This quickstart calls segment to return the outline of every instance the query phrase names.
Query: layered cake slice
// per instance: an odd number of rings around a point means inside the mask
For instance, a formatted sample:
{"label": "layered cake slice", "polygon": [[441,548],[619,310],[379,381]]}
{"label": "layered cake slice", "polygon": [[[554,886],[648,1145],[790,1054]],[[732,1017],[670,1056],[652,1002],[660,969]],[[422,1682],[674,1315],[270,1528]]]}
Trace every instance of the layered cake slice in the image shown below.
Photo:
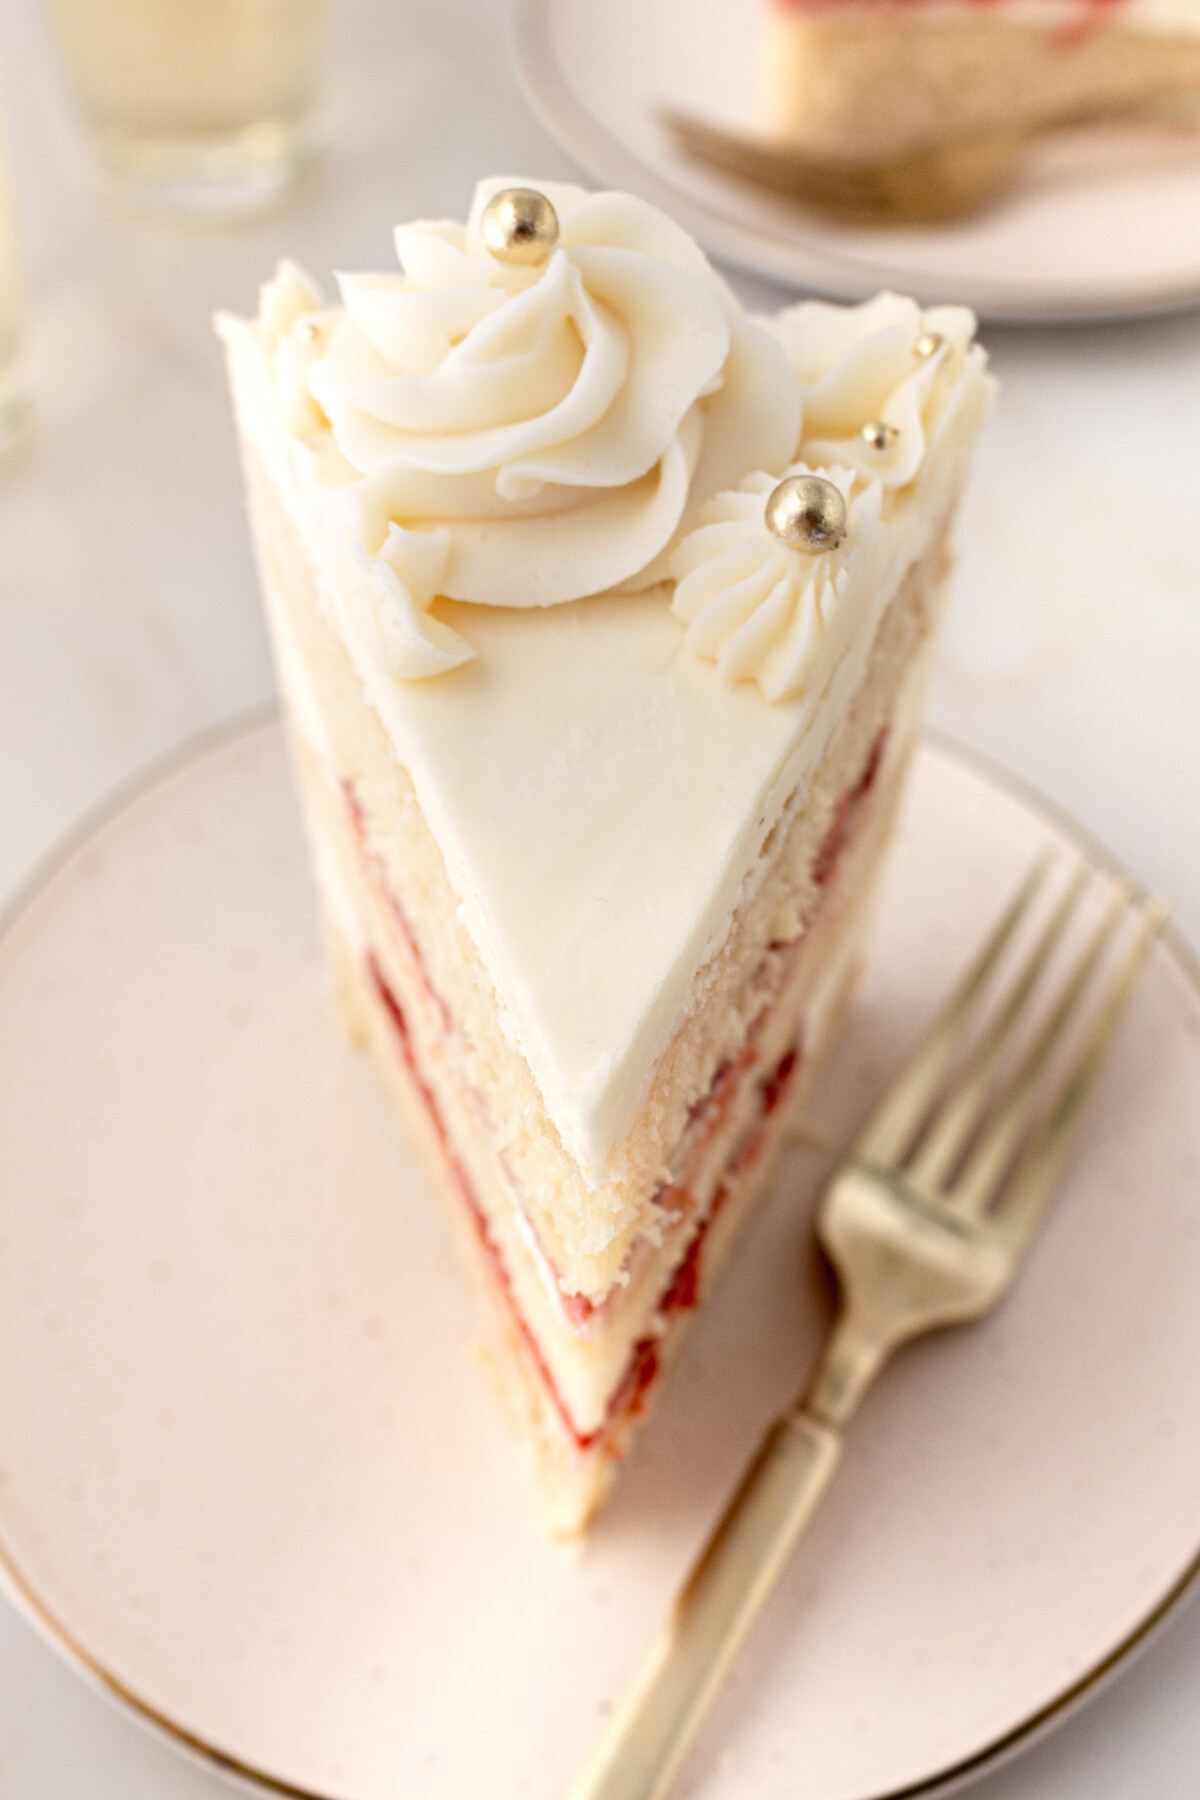
{"label": "layered cake slice", "polygon": [[260,564],[315,870],[346,1020],[369,1047],[427,1161],[489,1304],[505,1383],[534,1450],[553,1530],[579,1531],[600,1502],[690,1320],[756,1198],[853,982],[881,859],[917,734],[948,564],[950,523],[991,390],[969,313],[886,296],[856,309],[806,302],[768,321],[749,318],[691,240],[653,208],[626,195],[483,182],[466,223],[414,223],[395,233],[402,273],[343,277],[334,307],[291,265],[266,287],[257,319],[223,319]]}
{"label": "layered cake slice", "polygon": [[[985,190],[989,173],[1011,168],[1022,140],[1041,131],[1114,118],[1152,103],[1182,96],[1200,97],[1200,0],[763,0],[762,123],[768,138],[818,161],[897,177],[897,202],[917,217],[922,197],[899,180],[905,171],[928,177],[927,213],[952,209],[955,195]],[[953,165],[937,161],[938,152],[953,152],[963,160],[956,183]]]}

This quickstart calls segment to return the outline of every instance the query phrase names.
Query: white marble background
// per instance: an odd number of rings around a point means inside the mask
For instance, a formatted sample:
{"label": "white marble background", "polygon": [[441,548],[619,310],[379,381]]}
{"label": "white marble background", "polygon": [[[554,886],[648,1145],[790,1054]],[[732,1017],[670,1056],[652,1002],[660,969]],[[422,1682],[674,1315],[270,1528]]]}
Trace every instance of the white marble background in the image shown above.
{"label": "white marble background", "polygon": [[[219,356],[208,322],[215,307],[249,308],[259,281],[286,252],[325,277],[331,267],[383,267],[393,221],[419,214],[462,213],[477,173],[567,177],[575,171],[530,115],[507,68],[502,0],[341,0],[333,151],[283,210],[257,223],[203,231],[104,210],[94,198],[35,0],[6,0],[0,12],[0,119],[9,142],[24,230],[37,384],[35,433],[0,485],[0,898],[13,890],[55,843],[115,787],[175,744],[268,698],[273,685],[251,569]],[[1028,779],[1100,837],[1144,879],[1172,893],[1183,930],[1200,937],[1200,313],[1075,330],[988,332],[1004,395],[985,442],[965,519],[957,597],[932,710],[936,725]],[[978,1785],[980,1800],[1194,1799],[1200,1791],[1200,1607],[1192,1606],[1103,1696],[1041,1745]],[[195,1800],[229,1791],[214,1774],[190,1766],[82,1687],[0,1601],[0,1800]],[[747,299],[766,305],[774,292],[741,280]]]}

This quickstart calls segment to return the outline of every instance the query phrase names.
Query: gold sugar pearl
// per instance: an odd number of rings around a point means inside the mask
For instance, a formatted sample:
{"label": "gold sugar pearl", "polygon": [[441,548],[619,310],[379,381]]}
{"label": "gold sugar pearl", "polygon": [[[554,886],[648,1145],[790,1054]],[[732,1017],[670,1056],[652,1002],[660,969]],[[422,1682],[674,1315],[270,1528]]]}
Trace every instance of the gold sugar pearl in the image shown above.
{"label": "gold sugar pearl", "polygon": [[847,527],[846,505],[840,490],[827,479],[814,475],[785,477],[772,492],[765,503],[764,516],[768,529],[789,548],[811,555],[816,555],[836,549],[844,539]]}
{"label": "gold sugar pearl", "polygon": [[302,342],[309,344],[315,343],[321,338],[321,325],[314,319],[306,319],[298,326],[298,335]]}
{"label": "gold sugar pearl", "polygon": [[533,189],[511,188],[497,192],[485,207],[480,220],[480,231],[485,246],[491,255],[503,263],[520,267],[537,267],[547,261],[559,239],[559,221],[554,207],[546,196]]}
{"label": "gold sugar pearl", "polygon": [[913,354],[918,360],[925,361],[935,356],[943,347],[945,343],[944,337],[937,332],[929,331],[921,335],[916,341],[913,347]]}
{"label": "gold sugar pearl", "polygon": [[859,435],[869,448],[878,452],[883,452],[891,448],[900,435],[897,427],[880,420],[866,422],[861,428]]}

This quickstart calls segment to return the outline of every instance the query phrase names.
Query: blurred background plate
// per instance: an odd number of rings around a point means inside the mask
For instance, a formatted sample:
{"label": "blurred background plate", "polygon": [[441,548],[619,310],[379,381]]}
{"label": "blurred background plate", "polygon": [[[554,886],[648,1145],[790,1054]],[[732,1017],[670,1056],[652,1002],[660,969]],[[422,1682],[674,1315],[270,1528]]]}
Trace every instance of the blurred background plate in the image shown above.
{"label": "blurred background plate", "polygon": [[602,181],[640,193],[666,209],[711,251],[769,278],[845,300],[863,300],[885,285],[913,293],[926,303],[962,301],[995,322],[1088,319],[1162,311],[1200,302],[1200,133],[1148,127],[1065,136],[1037,147],[1004,199],[964,223],[924,228],[858,228],[831,223],[785,199],[688,160],[670,142],[659,118],[667,106],[735,131],[752,132],[756,25],[764,0],[516,0],[514,26],[517,57],[529,97],[559,141]]}

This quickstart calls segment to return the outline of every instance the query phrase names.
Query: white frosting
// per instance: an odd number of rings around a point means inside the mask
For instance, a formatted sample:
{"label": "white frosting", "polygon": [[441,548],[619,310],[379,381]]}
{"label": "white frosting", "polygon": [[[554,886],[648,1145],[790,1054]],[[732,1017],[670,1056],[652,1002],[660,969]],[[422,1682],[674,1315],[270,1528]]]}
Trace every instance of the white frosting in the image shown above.
{"label": "white frosting", "polygon": [[342,310],[321,329],[308,317],[320,303],[290,267],[281,272],[282,294],[268,290],[261,317],[285,421],[298,436],[317,440],[325,484],[342,489],[346,522],[378,568],[374,611],[388,672],[409,679],[443,672],[471,655],[470,643],[429,616],[435,596],[500,607],[549,607],[619,586],[647,587],[662,575],[655,564],[702,500],[756,466],[781,466],[795,449],[800,398],[776,339],[746,315],[691,239],[656,209],[630,196],[541,183],[561,222],[560,245],[540,269],[508,266],[489,254],[479,232],[479,217],[491,196],[510,182],[481,182],[467,223],[418,222],[395,231],[402,274],[341,276]]}
{"label": "white frosting", "polygon": [[[910,299],[884,292],[860,307],[845,307],[817,301],[801,302],[764,322],[781,340],[801,387],[804,422],[799,458],[813,468],[832,462],[857,470],[866,480],[878,479],[885,489],[903,488],[913,481],[920,470],[928,432],[953,389],[960,364],[974,337],[975,316],[963,307],[936,307],[923,311]],[[884,422],[897,432],[890,449],[881,453],[860,438],[861,426],[872,421]],[[914,352],[918,339],[927,333],[943,338],[942,350],[922,360]]]}
{"label": "white frosting", "polygon": [[[920,484],[928,450],[936,446],[960,387],[963,359],[972,355],[973,315],[959,307],[921,311],[912,300],[886,293],[856,309],[806,301],[767,321],[786,347],[804,398],[803,458],[783,474],[821,473],[834,482],[847,502],[847,533],[837,551],[814,556],[785,547],[765,525],[765,502],[781,475],[758,471],[707,504],[697,528],[684,537],[671,558],[670,573],[677,583],[672,611],[688,625],[686,644],[698,655],[712,659],[726,680],[754,679],[768,700],[786,700],[823,685],[870,607],[872,593],[894,584],[912,554],[911,523],[922,515]],[[880,422],[894,434],[883,448],[874,448],[860,433],[867,422]],[[914,348],[926,332],[941,338],[941,347],[922,359]]]}
{"label": "white frosting", "polygon": [[[695,654],[712,660],[726,681],[755,680],[767,700],[796,699],[826,676],[844,638],[843,615],[855,611],[882,574],[886,537],[880,516],[881,489],[877,480],[855,494],[855,475],[844,469],[821,470],[839,488],[848,505],[848,535],[838,550],[812,557],[788,548],[765,526],[764,507],[776,478],[759,472],[708,504],[704,523],[685,538],[672,559],[671,572],[677,582],[671,611],[689,625],[684,642]],[[799,463],[788,474],[812,472]]]}
{"label": "white frosting", "polygon": [[[697,973],[726,937],[731,912],[752,893],[763,871],[762,848],[787,809],[802,805],[808,781],[862,677],[876,629],[905,566],[926,547],[956,496],[991,389],[977,350],[945,359],[935,419],[923,413],[924,448],[919,473],[903,487],[855,482],[880,496],[881,579],[851,579],[821,662],[791,697],[769,705],[751,680],[724,680],[714,663],[687,650],[668,584],[546,606],[471,605],[442,599],[462,528],[456,519],[395,521],[363,495],[375,477],[351,469],[325,426],[305,410],[313,396],[305,373],[341,328],[295,271],[284,271],[259,322],[222,321],[243,430],[268,468],[318,571],[325,607],[413,786],[458,896],[460,915],[497,990],[505,1032],[528,1061],[555,1127],[597,1192],[597,1231],[605,1214],[605,1165],[632,1123],[659,1060],[688,1007]],[[793,308],[770,332],[745,320],[731,326],[724,387],[691,403],[702,437],[692,488],[725,493],[756,468],[781,471],[797,453],[798,393],[806,391],[823,434],[833,432],[834,395],[854,379],[860,399],[884,392],[866,379],[877,360],[854,347],[900,319],[926,330],[936,318],[891,298],[884,309]],[[777,457],[742,461],[754,430],[736,424],[764,371],[776,371],[788,394],[789,441]],[[436,681],[396,680],[394,637],[407,631],[445,671]],[[530,509],[504,525],[527,530],[553,563],[555,525],[569,535],[574,507],[542,514]],[[675,234],[670,264],[714,296],[684,239]],[[635,205],[608,215],[659,233],[659,215]],[[468,635],[478,655],[456,650]]]}

